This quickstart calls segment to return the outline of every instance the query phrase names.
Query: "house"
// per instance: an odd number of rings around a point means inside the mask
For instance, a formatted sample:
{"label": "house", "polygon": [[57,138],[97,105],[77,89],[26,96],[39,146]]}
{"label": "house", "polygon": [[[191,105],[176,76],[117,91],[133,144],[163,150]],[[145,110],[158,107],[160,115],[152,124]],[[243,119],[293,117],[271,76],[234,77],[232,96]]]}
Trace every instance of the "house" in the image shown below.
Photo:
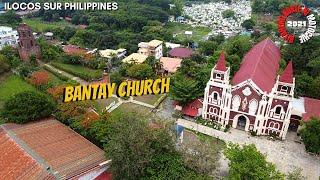
{"label": "house", "polygon": [[167,42],[166,41],[165,46],[170,49],[181,47],[181,44],[178,44]]}
{"label": "house", "polygon": [[0,166],[0,179],[93,179],[98,177],[106,171],[111,161],[105,158],[105,152],[63,124],[53,118],[49,118],[41,121],[29,123],[24,125],[12,124],[4,124],[0,126],[0,157],[1,161]]}
{"label": "house", "polygon": [[122,49],[118,49],[116,50],[110,49],[100,50],[99,52],[100,56],[105,58],[110,59],[115,58],[120,59],[124,58],[127,52],[126,49],[124,49],[120,48]]}
{"label": "house", "polygon": [[180,66],[181,66],[182,59],[176,58],[165,57],[161,57],[160,59],[160,63],[161,62],[163,67],[162,67],[165,72],[165,73],[170,74],[175,73]]}
{"label": "house", "polygon": [[179,105],[175,103],[174,106],[175,104],[175,109],[181,111],[182,115],[183,115],[195,118],[201,116],[202,113],[203,103],[201,99],[197,99],[184,106],[179,106]]}
{"label": "house", "polygon": [[157,59],[160,59],[163,55],[163,41],[157,40],[153,40],[149,42],[140,42],[138,45],[139,48],[138,53],[144,55],[149,56],[153,56]]}
{"label": "house", "polygon": [[18,33],[17,31],[12,29],[11,27],[1,26],[0,27],[0,50],[5,46],[16,46],[18,43],[19,36],[18,38]]}
{"label": "house", "polygon": [[122,60],[123,63],[136,63],[140,64],[144,62],[148,57],[147,55],[136,53],[134,53],[130,55]]}
{"label": "house", "polygon": [[79,56],[85,56],[83,55],[87,54],[87,50],[80,47],[81,46],[71,45],[67,45],[63,46],[63,48],[64,53],[68,54],[66,55]]}
{"label": "house", "polygon": [[171,50],[169,52],[170,57],[177,58],[185,59],[186,58],[190,58],[192,56],[193,52],[192,50],[188,48],[178,47],[179,48],[174,48]]}
{"label": "house", "polygon": [[52,40],[53,38],[53,33],[51,32],[46,32],[44,35],[45,39],[48,40]]}
{"label": "house", "polygon": [[295,78],[293,76],[293,71],[292,62],[289,62],[286,68],[281,75],[277,75],[278,70],[281,57],[280,49],[268,38],[255,45],[245,56],[240,68],[236,73],[232,80],[230,80],[230,67],[226,67],[226,61],[223,51],[216,65],[212,70],[210,79],[205,90],[202,115],[204,119],[212,120],[220,124],[225,127],[229,125],[234,128],[240,129],[246,131],[252,131],[257,133],[257,135],[275,135],[284,140],[289,129],[296,131],[300,121],[302,118],[307,119],[314,115],[318,116],[320,113],[316,105],[320,105],[319,100],[313,100],[308,98],[294,99]]}
{"label": "house", "polygon": [[39,46],[37,43],[30,27],[24,23],[23,23],[21,24],[20,24],[17,30],[18,31],[19,39],[19,46],[18,50],[20,58],[25,61],[29,60],[30,56],[35,55],[37,59],[41,59],[41,51]]}

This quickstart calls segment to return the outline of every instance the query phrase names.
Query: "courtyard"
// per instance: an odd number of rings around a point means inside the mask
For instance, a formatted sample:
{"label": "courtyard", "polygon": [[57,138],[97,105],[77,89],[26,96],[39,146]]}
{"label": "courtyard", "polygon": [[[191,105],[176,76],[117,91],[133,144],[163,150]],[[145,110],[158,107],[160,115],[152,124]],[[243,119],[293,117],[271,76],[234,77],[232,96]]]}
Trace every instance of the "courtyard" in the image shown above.
{"label": "courtyard", "polygon": [[[295,132],[289,132],[286,140],[282,141],[278,140],[271,140],[265,136],[253,136],[243,131],[235,129],[232,129],[227,133],[210,128],[186,120],[178,119],[177,124],[181,125],[188,129],[201,132],[208,135],[212,136],[227,142],[237,143],[241,145],[248,144],[255,144],[255,145],[259,151],[267,156],[267,160],[275,164],[280,171],[286,174],[292,171],[296,168],[301,168],[304,176],[311,180],[317,180],[320,176],[320,157],[315,156],[308,154],[305,150],[304,143],[300,142]],[[227,167],[228,161],[221,155],[220,164],[220,175],[226,175],[228,171]]]}

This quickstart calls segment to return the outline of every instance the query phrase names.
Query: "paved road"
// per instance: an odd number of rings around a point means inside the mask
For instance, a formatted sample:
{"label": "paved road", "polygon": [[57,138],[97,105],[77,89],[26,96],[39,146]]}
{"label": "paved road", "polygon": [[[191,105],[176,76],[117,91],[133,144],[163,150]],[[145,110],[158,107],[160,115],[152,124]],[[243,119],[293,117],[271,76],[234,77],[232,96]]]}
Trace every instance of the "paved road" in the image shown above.
{"label": "paved road", "polygon": [[[296,167],[303,168],[303,175],[307,177],[307,179],[314,180],[318,180],[320,176],[320,157],[313,156],[306,153],[304,145],[296,142],[289,138],[284,141],[275,141],[269,140],[265,137],[253,137],[245,132],[238,130],[232,128],[230,132],[226,133],[204,126],[196,124],[196,123],[181,119],[177,120],[177,124],[181,125],[189,129],[192,129],[203,133],[223,140],[229,142],[237,143],[242,145],[247,144],[255,144],[258,150],[263,153],[267,155],[267,159],[271,162],[275,163],[278,169],[286,174],[291,171]],[[222,159],[220,163],[226,163],[226,159]],[[293,134],[289,134],[289,136],[296,136]]]}

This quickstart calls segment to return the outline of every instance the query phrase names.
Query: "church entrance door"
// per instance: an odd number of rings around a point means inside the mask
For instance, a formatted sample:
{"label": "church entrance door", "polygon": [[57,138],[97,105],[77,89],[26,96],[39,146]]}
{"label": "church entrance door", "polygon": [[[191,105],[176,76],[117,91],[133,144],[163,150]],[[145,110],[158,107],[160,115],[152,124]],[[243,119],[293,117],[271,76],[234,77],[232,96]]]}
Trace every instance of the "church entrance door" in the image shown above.
{"label": "church entrance door", "polygon": [[247,120],[245,116],[241,115],[243,116],[239,116],[238,118],[237,129],[244,130],[245,130],[246,126],[246,124]]}

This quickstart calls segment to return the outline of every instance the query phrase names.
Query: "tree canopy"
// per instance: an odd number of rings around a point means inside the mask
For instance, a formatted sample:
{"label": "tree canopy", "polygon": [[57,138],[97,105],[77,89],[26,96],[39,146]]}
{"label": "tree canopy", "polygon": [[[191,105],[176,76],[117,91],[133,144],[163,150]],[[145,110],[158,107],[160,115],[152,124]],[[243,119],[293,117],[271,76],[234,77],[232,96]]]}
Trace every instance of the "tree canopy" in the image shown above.
{"label": "tree canopy", "polygon": [[316,118],[311,118],[311,120],[303,124],[303,129],[299,132],[304,143],[307,151],[317,154],[320,154],[320,119]]}
{"label": "tree canopy", "polygon": [[271,163],[266,161],[266,157],[258,151],[254,145],[245,145],[242,147],[236,144],[229,144],[228,148],[224,152],[225,156],[229,159],[229,179],[259,179],[263,180],[276,179],[284,179],[284,175],[277,170],[275,165]]}
{"label": "tree canopy", "polygon": [[26,91],[28,92],[24,92],[17,94],[6,101],[2,110],[1,114],[8,122],[21,123],[25,123],[43,118],[50,116],[51,114],[55,109],[55,103],[45,95],[43,94],[31,91]]}

